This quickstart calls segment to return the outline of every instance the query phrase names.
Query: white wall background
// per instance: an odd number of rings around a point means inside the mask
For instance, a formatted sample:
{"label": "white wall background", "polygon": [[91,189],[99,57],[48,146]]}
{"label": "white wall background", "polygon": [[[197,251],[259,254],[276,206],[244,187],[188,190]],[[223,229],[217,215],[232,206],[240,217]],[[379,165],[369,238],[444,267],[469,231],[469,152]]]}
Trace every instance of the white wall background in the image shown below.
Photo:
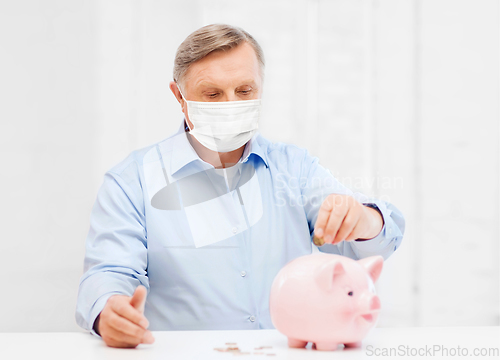
{"label": "white wall background", "polygon": [[96,1],[1,1],[0,6],[0,187],[2,235],[0,257],[4,272],[0,298],[0,332],[57,331],[79,331],[74,319],[78,282],[83,270],[84,245],[90,212],[105,171],[138,148],[160,141],[178,128],[182,113],[168,88],[176,48],[189,33],[208,23],[224,22],[243,27],[261,42],[267,61],[261,134],[273,140],[289,142],[307,148],[348,187],[394,202],[406,215],[407,229],[402,247],[387,261],[378,288],[384,307],[378,326],[464,326],[500,324],[499,273],[499,189],[499,124],[500,12],[498,0],[320,0],[186,1],[132,0]]}

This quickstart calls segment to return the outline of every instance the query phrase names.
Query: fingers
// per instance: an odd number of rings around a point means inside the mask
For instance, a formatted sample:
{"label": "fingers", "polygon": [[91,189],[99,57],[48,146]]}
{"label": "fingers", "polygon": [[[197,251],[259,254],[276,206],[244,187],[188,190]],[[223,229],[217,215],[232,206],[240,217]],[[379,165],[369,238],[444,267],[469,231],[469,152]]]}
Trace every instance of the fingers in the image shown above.
{"label": "fingers", "polygon": [[350,196],[337,194],[330,194],[322,204],[318,213],[318,217],[315,226],[314,234],[316,239],[324,239],[319,245],[323,243],[333,244],[337,244],[345,240],[350,241],[360,237],[359,236],[363,233],[361,223],[363,212],[363,206]]}
{"label": "fingers", "polygon": [[359,214],[355,208],[350,208],[347,213],[341,224],[339,229],[335,237],[334,236],[333,244],[336,244],[344,240],[348,240],[348,238],[355,230],[355,228],[359,221]]}
{"label": "fingers", "polygon": [[149,325],[149,323],[142,313],[131,305],[129,300],[126,300],[130,297],[114,297],[109,299],[111,309],[119,315],[124,318],[146,329]]}
{"label": "fingers", "polygon": [[[357,224],[350,233],[345,237],[345,241],[352,241],[358,239],[359,237],[355,235],[359,232],[356,229]],[[359,225],[359,220],[358,223]]]}
{"label": "fingers", "polygon": [[136,288],[136,289],[130,301],[131,305],[142,313],[144,312],[145,303],[147,294],[147,290],[144,286],[140,285]]}
{"label": "fingers", "polygon": [[127,343],[121,340],[119,340],[119,336],[116,337],[105,334],[102,337],[107,346],[108,346],[116,348],[134,348],[139,344]]}
{"label": "fingers", "polygon": [[108,346],[114,347],[127,348],[132,348],[137,346],[142,343],[148,344],[152,344],[154,342],[154,338],[149,330],[143,330],[143,335],[130,335],[119,330],[114,327],[114,322],[108,322],[105,327],[105,331],[103,332],[102,337],[105,342]]}
{"label": "fingers", "polygon": [[347,205],[344,200],[344,204],[335,204],[335,206],[332,210],[329,217],[328,222],[326,226],[324,239],[326,243],[331,244],[333,243],[340,228],[346,216],[349,209]]}
{"label": "fingers", "polygon": [[129,303],[133,297],[118,295],[109,298],[103,310],[100,315],[99,328],[101,336],[108,346],[115,347],[136,347],[139,343],[153,344],[154,338],[149,330],[146,329],[149,324],[143,314]]}
{"label": "fingers", "polygon": [[332,207],[333,201],[329,195],[323,202],[318,212],[318,216],[316,222],[314,231],[315,235],[319,238],[323,238],[325,233],[325,229],[329,219],[330,213],[333,207],[333,205]]}
{"label": "fingers", "polygon": [[130,338],[136,339],[140,342],[143,338],[147,330],[141,327],[126,319],[115,313],[111,313],[108,318],[108,322],[109,326],[113,328],[116,332],[121,333]]}
{"label": "fingers", "polygon": [[[381,231],[381,227],[384,224],[380,222],[373,226],[371,226],[371,222],[367,216],[367,213],[371,212],[375,212],[379,219],[382,218],[378,211],[364,206],[364,205],[357,203],[355,205],[356,214],[359,214],[358,219],[356,224],[350,233],[345,238],[346,241],[350,241],[358,239],[370,239],[376,236]],[[372,232],[376,230],[376,233]]]}

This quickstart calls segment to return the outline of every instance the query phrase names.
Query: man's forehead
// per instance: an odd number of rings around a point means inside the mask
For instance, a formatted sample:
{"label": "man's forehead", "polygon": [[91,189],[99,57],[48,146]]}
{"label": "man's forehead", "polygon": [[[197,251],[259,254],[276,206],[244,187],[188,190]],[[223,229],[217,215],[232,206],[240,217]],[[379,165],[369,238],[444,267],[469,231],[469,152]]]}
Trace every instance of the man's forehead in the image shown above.
{"label": "man's forehead", "polygon": [[[220,80],[219,82],[215,79],[209,79],[201,78],[197,81],[193,82],[193,87],[196,88],[204,87],[205,88],[217,88],[223,85]],[[255,79],[251,78],[245,79],[247,78],[240,79],[232,78],[228,78],[224,80],[224,84],[236,86],[241,86],[246,85],[253,86],[257,85]]]}
{"label": "man's forehead", "polygon": [[260,68],[257,57],[253,48],[249,44],[245,43],[235,48],[228,51],[218,51],[210,54],[206,57],[192,64],[186,73],[185,78],[186,83],[196,87],[206,85],[211,86],[216,85],[220,86],[222,83],[234,85],[233,83],[240,85],[246,82],[256,84],[260,79]]}

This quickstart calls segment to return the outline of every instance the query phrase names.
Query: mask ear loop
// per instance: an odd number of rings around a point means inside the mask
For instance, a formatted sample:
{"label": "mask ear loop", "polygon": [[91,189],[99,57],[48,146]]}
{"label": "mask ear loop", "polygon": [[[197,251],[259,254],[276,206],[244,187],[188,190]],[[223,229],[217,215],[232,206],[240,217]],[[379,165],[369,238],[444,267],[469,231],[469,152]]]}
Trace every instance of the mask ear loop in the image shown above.
{"label": "mask ear loop", "polygon": [[[185,96],[183,95],[180,89],[179,83],[178,85],[176,82],[177,89],[178,87],[179,92],[184,100],[186,104],[187,107],[187,100]],[[189,123],[188,123],[187,119],[185,119],[186,121],[185,120],[188,129],[190,130],[188,131],[192,131],[193,130],[189,127]]]}
{"label": "mask ear loop", "polygon": [[180,84],[176,83],[177,89],[178,87],[179,93],[180,93],[182,98],[186,101],[186,99],[184,95],[183,95],[179,85]]}

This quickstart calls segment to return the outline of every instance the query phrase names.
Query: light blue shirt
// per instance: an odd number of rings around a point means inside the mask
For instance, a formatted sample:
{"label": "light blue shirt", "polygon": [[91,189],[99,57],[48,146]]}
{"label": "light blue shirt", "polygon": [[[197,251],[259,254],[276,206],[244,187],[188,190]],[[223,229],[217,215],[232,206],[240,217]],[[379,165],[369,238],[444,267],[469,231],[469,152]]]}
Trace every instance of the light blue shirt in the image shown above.
{"label": "light blue shirt", "polygon": [[312,253],[312,235],[319,208],[325,197],[332,193],[351,195],[364,204],[371,204],[381,212],[385,224],[378,236],[370,240],[342,242],[336,245],[327,244],[319,247],[319,251],[343,255],[356,260],[377,254],[387,259],[401,244],[405,223],[401,212],[391,204],[354,193],[336,180],[330,172],[305,150],[293,145],[270,142],[258,133],[247,143],[239,163],[224,170],[218,169],[200,159],[190,143],[182,125],[177,133],[156,144],[133,152],[125,159],[106,173],[90,216],[90,228],[86,241],[84,273],[81,277],[76,310],[77,324],[97,336],[91,327],[110,296],[120,294],[131,296],[138,285],[143,284],[148,290],[144,314],[150,322],[149,330],[198,330],[265,329],[274,328],[269,314],[269,296],[272,283],[279,270],[291,260]]}

